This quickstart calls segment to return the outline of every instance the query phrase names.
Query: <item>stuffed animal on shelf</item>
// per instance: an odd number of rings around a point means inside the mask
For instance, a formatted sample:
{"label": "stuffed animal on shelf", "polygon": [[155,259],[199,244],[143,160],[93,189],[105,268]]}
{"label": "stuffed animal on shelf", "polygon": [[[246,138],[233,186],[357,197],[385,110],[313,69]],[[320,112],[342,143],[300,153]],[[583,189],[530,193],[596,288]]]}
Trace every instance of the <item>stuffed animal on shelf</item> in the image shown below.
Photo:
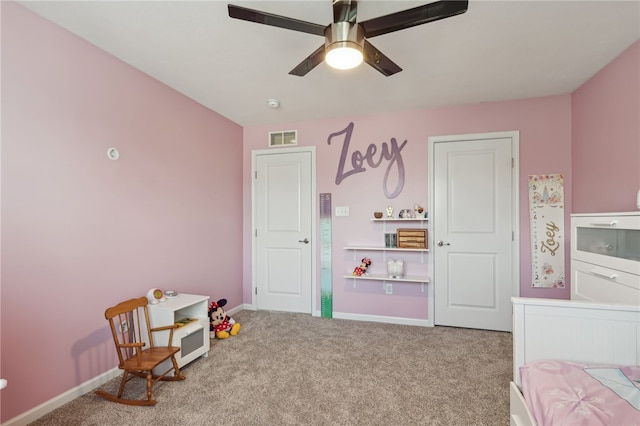
{"label": "stuffed animal on shelf", "polygon": [[371,266],[371,262],[372,263],[370,259],[366,257],[362,259],[360,266],[357,266],[354,270],[352,274],[352,275],[357,276],[367,275],[367,271],[369,266]]}
{"label": "stuffed animal on shelf", "polygon": [[234,336],[238,334],[241,328],[240,323],[237,323],[234,319],[227,315],[223,308],[227,304],[227,299],[221,299],[216,302],[211,302],[209,306],[210,332],[210,338],[226,339],[230,336]]}

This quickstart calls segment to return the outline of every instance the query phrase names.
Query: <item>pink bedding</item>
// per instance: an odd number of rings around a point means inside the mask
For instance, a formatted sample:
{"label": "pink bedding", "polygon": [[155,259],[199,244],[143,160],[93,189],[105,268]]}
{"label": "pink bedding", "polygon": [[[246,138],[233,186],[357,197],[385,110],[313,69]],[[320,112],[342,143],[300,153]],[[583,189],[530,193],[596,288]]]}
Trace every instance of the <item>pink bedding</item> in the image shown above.
{"label": "pink bedding", "polygon": [[597,425],[636,426],[640,425],[640,366],[616,366],[592,365],[550,360],[541,360],[530,363],[520,368],[522,391],[529,409],[539,426],[574,425]]}

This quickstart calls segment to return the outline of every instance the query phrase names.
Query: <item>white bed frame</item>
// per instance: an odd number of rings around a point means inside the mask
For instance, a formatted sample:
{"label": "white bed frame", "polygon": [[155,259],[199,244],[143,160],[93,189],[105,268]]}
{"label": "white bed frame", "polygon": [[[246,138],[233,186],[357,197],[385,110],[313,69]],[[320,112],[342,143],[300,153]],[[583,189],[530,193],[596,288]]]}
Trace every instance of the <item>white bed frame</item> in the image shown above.
{"label": "white bed frame", "polygon": [[640,365],[640,306],[607,304],[579,301],[524,298],[513,298],[513,380],[510,384],[510,426],[535,426],[536,424],[527,407],[521,391],[519,368],[526,363],[539,359],[554,359],[578,362],[629,365]]}

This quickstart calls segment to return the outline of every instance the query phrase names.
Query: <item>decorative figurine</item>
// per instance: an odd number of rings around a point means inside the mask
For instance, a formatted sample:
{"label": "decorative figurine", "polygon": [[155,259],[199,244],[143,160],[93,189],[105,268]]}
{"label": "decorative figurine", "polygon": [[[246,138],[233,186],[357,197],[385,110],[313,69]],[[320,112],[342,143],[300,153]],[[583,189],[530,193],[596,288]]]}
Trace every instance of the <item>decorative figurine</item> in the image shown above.
{"label": "decorative figurine", "polygon": [[402,219],[410,218],[412,217],[411,210],[409,209],[402,209],[399,213],[399,218],[404,218]]}
{"label": "decorative figurine", "polygon": [[402,278],[403,276],[403,260],[399,259],[395,262],[392,258],[387,260],[387,265],[388,277],[391,278]]}
{"label": "decorative figurine", "polygon": [[367,275],[367,270],[368,268],[371,264],[372,263],[370,259],[366,257],[362,259],[360,266],[357,266],[354,270],[352,274],[354,276],[358,276]]}
{"label": "decorative figurine", "polygon": [[386,209],[387,214],[387,218],[391,218],[393,217],[393,213],[394,209],[392,206],[388,206]]}

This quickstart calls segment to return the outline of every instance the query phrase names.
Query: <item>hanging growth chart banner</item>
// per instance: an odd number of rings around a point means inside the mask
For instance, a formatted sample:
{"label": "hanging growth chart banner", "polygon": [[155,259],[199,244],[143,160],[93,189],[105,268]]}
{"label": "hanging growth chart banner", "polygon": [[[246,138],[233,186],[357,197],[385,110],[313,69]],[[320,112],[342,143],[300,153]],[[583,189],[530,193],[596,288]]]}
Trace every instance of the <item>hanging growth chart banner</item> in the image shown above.
{"label": "hanging growth chart banner", "polygon": [[321,275],[321,318],[332,318],[332,248],[332,228],[331,215],[332,211],[331,202],[331,193],[320,193],[320,241]]}
{"label": "hanging growth chart banner", "polygon": [[530,175],[528,179],[532,252],[532,287],[549,288],[565,288],[564,220],[564,191],[563,176],[559,174],[545,174],[543,175]]}

